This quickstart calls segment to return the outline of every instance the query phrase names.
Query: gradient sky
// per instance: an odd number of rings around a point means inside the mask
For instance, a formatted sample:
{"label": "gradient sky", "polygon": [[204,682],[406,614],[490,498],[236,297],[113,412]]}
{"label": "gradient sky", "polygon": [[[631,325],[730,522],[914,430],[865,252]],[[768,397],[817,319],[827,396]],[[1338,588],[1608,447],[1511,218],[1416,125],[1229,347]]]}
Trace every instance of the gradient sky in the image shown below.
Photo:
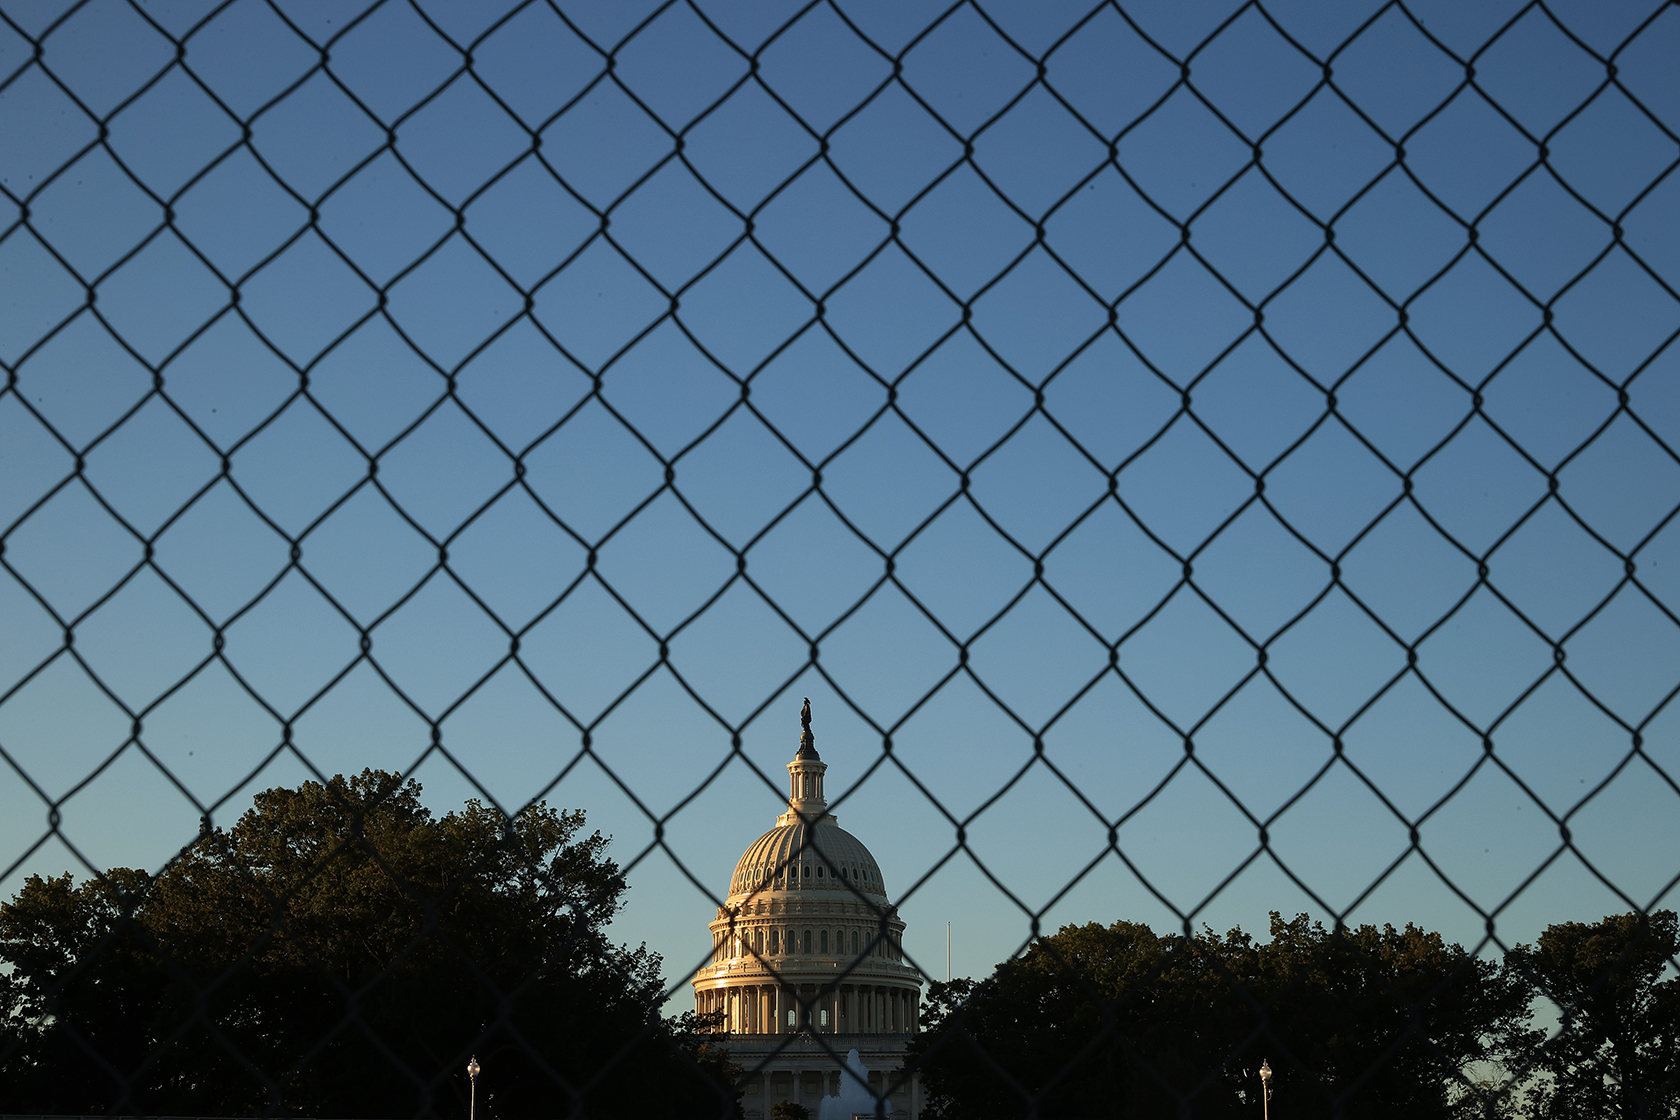
{"label": "gradient sky", "polygon": [[1676,901],[1680,859],[1680,457],[1680,7],[1647,3],[1195,3],[827,4],[179,3],[0,4],[0,733],[0,891],[29,873],[165,863],[211,814],[229,825],[258,789],[367,766],[412,770],[440,811],[471,795],[585,807],[634,871],[617,935],[661,951],[675,986],[710,948],[704,926],[738,856],[776,815],[806,695],[840,818],[873,849],[908,922],[907,952],[938,978],[950,920],[956,974],[983,973],[1043,926],[1093,919],[1264,929],[1267,910],[1431,926],[1469,945],[1530,939],[1548,922]]}

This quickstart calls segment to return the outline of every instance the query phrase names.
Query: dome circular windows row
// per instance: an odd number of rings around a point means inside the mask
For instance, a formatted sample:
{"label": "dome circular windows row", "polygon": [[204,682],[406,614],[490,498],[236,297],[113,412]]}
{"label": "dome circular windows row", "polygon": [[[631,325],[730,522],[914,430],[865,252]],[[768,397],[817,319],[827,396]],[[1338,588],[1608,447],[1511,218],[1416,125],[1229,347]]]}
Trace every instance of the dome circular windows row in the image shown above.
{"label": "dome circular windows row", "polygon": [[825,955],[876,956],[897,961],[903,958],[893,938],[879,939],[874,928],[834,929],[830,938],[830,929],[805,929],[801,931],[792,928],[768,927],[726,936],[714,944],[713,962],[733,957],[796,955]]}
{"label": "dome circular windows row", "polygon": [[[801,863],[789,866],[788,870],[793,880],[835,878],[868,889],[879,889],[878,879],[867,868],[840,866],[833,875],[828,874],[828,867],[824,864]],[[743,889],[750,885],[766,886],[771,884],[772,868],[760,865],[750,877],[741,877],[737,882],[737,889]],[[780,886],[784,879],[778,870],[774,877],[775,885]]]}

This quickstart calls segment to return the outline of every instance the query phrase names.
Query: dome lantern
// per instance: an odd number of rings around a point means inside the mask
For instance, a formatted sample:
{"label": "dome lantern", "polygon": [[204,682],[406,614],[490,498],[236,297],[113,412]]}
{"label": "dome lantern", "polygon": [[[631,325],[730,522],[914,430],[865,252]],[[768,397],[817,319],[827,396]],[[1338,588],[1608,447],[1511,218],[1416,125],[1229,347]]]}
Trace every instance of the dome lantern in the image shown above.
{"label": "dome lantern", "polygon": [[789,811],[778,820],[778,824],[790,824],[802,821],[813,823],[834,820],[828,814],[823,788],[823,777],[827,769],[814,746],[814,736],[811,730],[811,712],[809,699],[805,698],[801,713],[802,728],[799,747],[793,760],[786,764],[790,774]]}

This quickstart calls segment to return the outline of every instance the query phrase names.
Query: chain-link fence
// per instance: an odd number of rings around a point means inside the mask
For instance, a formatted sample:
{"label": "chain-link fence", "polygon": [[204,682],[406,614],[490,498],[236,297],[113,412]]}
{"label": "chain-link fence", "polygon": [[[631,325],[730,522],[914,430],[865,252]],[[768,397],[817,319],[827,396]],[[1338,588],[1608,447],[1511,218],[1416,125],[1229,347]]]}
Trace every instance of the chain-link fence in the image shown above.
{"label": "chain-link fence", "polygon": [[[1466,945],[1460,979],[1560,922],[1672,908],[1676,861],[1680,457],[1680,6],[775,4],[0,3],[0,567],[0,863],[14,908],[34,882],[43,926],[7,926],[9,1068],[102,1083],[81,1108],[518,1115],[699,1109],[661,1079],[698,1078],[705,1107],[768,1117],[779,1061],[799,1047],[843,1059],[840,993],[884,948],[932,985],[953,917],[960,974],[1016,954],[1077,978],[1063,995],[1094,1015],[1040,1083],[1025,1079],[1010,1031],[958,1010],[971,989],[934,984],[926,1047],[871,1089],[886,1112],[927,1105],[916,1071],[990,1085],[1002,1115],[1054,1114],[1078,1064],[1109,1043],[1179,1110],[1268,1107],[1236,1086],[1268,1052],[1297,1110],[1354,1111],[1414,1042],[1452,1107],[1570,1114],[1547,1054],[1584,1064],[1582,1022],[1634,951],[1609,954],[1575,995],[1544,988],[1536,1022],[1555,1037],[1506,1070],[1431,1035],[1420,1019],[1448,987],[1374,980],[1406,1026],[1336,1072],[1290,1040],[1289,1000],[1312,984],[1198,927],[1306,911],[1340,928],[1415,920]],[[648,1020],[726,945],[774,969],[773,951],[729,933],[805,849],[726,889],[734,859],[784,805],[795,704],[813,695],[831,795],[883,866],[842,886],[877,935],[792,1012],[814,1027],[720,1058],[717,1019]],[[1239,1019],[1192,1077],[1124,1026],[1181,982]],[[1179,933],[1116,991],[1071,941],[1034,942],[1063,922],[1125,918]],[[390,946],[339,950],[307,897],[342,879],[389,909]],[[423,779],[439,806],[477,797],[436,842],[499,885],[485,894],[406,842],[441,820],[371,769]],[[480,1100],[457,1068],[494,1044],[524,1064],[527,1087]],[[367,1060],[396,1071],[413,1100],[359,1097],[354,1076],[298,1072]],[[110,1003],[143,958],[157,986],[104,1035],[76,1016]],[[232,827],[258,790],[309,781],[320,799],[258,801],[280,847]],[[1272,939],[1331,969],[1347,945],[1278,920]],[[492,946],[467,918],[506,907],[542,935]],[[254,1008],[295,1000],[329,1008],[282,1042]],[[1673,1115],[1673,1070],[1605,1109]],[[49,966],[25,953],[59,919],[92,939]],[[429,959],[459,987],[428,980],[435,1005],[383,986]],[[455,1016],[447,1045],[409,1039],[416,1020]],[[1110,1083],[1074,1110],[1144,1108]],[[192,1095],[224,1075],[253,1097]]]}

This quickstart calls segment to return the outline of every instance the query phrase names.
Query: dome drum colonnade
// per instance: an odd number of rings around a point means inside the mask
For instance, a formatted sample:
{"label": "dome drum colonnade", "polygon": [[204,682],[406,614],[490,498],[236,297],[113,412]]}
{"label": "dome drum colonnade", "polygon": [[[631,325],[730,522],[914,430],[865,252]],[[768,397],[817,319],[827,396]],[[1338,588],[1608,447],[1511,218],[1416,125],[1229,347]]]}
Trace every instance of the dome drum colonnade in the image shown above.
{"label": "dome drum colonnade", "polygon": [[[796,1100],[815,1084],[835,1088],[838,1068],[828,1050],[856,1047],[866,1064],[884,1075],[901,1064],[904,1047],[918,1022],[921,976],[903,960],[901,945],[904,923],[888,899],[878,863],[860,840],[843,830],[827,808],[823,787],[826,766],[815,751],[808,700],[803,710],[800,747],[791,763],[788,810],[740,857],[725,902],[710,924],[713,955],[694,977],[697,1013],[718,1015],[733,1060],[756,1073],[747,1079],[745,1105],[748,1117],[768,1111],[765,1098],[779,1092]],[[915,1117],[919,1097],[912,1077],[895,1095],[893,1115]],[[850,1035],[854,1039],[811,1048],[785,1036]]]}

